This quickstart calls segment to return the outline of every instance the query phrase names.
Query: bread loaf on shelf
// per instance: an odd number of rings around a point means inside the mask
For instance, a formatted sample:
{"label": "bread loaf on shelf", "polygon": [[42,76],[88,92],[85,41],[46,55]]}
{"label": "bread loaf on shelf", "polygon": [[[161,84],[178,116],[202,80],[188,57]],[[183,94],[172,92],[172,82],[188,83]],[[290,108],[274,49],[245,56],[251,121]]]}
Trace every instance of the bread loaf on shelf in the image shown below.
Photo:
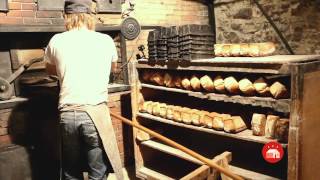
{"label": "bread loaf on shelf", "polygon": [[148,106],[152,104],[154,102],[150,101],[145,101],[142,105],[141,107],[140,105],[139,111],[145,113],[149,112],[148,111]]}
{"label": "bread loaf on shelf", "polygon": [[233,116],[224,120],[224,131],[230,133],[237,133],[242,131],[246,129],[247,128],[246,125],[243,120],[240,116]]}
{"label": "bread loaf on shelf", "polygon": [[159,72],[155,72],[151,77],[151,82],[152,82],[158,85],[163,86],[164,84],[164,75],[163,74]]}
{"label": "bread loaf on shelf", "polygon": [[160,103],[159,102],[155,102],[154,104],[153,102],[152,111],[152,115],[156,116],[160,116]]}
{"label": "bread loaf on shelf", "polygon": [[202,126],[206,126],[205,119],[206,115],[210,113],[207,111],[201,110],[200,113],[200,125]]}
{"label": "bread loaf on shelf", "polygon": [[166,116],[167,112],[167,105],[164,103],[160,103],[160,115],[159,113],[160,117],[165,118],[166,118],[167,114]]}
{"label": "bread loaf on shelf", "polygon": [[175,87],[175,86],[172,75],[168,73],[165,73],[164,78],[164,85],[167,87],[171,88]]}
{"label": "bread loaf on shelf", "polygon": [[206,113],[204,117],[204,122],[206,127],[211,128],[213,128],[213,121],[216,115],[217,117],[218,113],[214,112],[210,112],[212,113]]}
{"label": "bread loaf on shelf", "polygon": [[255,80],[253,85],[256,91],[259,95],[265,96],[269,95],[269,88],[267,83],[264,78],[260,77],[259,79]]}
{"label": "bread loaf on shelf", "polygon": [[240,80],[239,83],[239,88],[242,93],[246,95],[254,95],[255,93],[255,89],[252,82],[248,79],[246,78],[244,78]]}
{"label": "bread loaf on shelf", "polygon": [[225,93],[226,92],[225,88],[225,84],[224,79],[220,76],[218,76],[214,78],[214,86],[216,91],[221,93]]}
{"label": "bread loaf on shelf", "polygon": [[268,115],[267,117],[265,131],[265,136],[268,138],[274,139],[275,137],[275,128],[278,120],[280,119],[279,116],[272,115]]}
{"label": "bread loaf on shelf", "polygon": [[265,134],[266,119],[266,115],[262,114],[260,114],[254,113],[252,117],[251,126],[251,130],[252,128],[253,135],[260,136],[264,136]]}
{"label": "bread loaf on shelf", "polygon": [[237,80],[232,76],[230,76],[226,78],[225,77],[224,82],[226,90],[230,93],[235,94],[239,93],[239,84]]}
{"label": "bread loaf on shelf", "polygon": [[215,116],[213,120],[213,127],[214,129],[219,131],[224,130],[224,120],[225,120],[231,117],[231,115],[227,114],[219,114]]}
{"label": "bread loaf on shelf", "polygon": [[138,130],[136,134],[136,139],[140,141],[146,141],[151,139],[152,138],[151,135],[141,130]]}
{"label": "bread loaf on shelf", "polygon": [[176,74],[173,78],[173,82],[175,86],[175,87],[179,88],[183,88],[182,84],[182,80],[181,76],[177,75]]}
{"label": "bread loaf on shelf", "polygon": [[199,126],[200,124],[201,115],[200,110],[194,109],[192,109],[191,112],[191,121],[193,125]]}
{"label": "bread loaf on shelf", "polygon": [[210,76],[206,75],[200,78],[200,83],[203,89],[207,91],[208,92],[213,92],[215,88],[214,85],[213,81]]}
{"label": "bread loaf on shelf", "polygon": [[224,45],[225,44],[214,44],[214,50],[215,56],[222,56],[222,49]]}
{"label": "bread loaf on shelf", "polygon": [[187,124],[191,124],[192,120],[191,122],[191,109],[189,108],[184,107],[183,109],[182,107],[181,114],[181,118],[183,123]]}
{"label": "bread loaf on shelf", "polygon": [[173,120],[178,122],[182,122],[181,111],[182,111],[182,107],[180,106],[175,106],[173,109]]}
{"label": "bread loaf on shelf", "polygon": [[174,110],[173,112],[174,106],[172,105],[168,105],[167,107],[166,118],[172,120],[173,120],[174,116]]}
{"label": "bread loaf on shelf", "polygon": [[278,99],[281,98],[287,98],[288,96],[288,91],[286,87],[281,83],[277,81],[278,82],[274,82],[270,87],[270,92],[274,98]]}
{"label": "bread loaf on shelf", "polygon": [[187,90],[192,90],[191,82],[190,81],[188,77],[186,76],[182,78],[182,82],[181,83],[183,88]]}
{"label": "bread loaf on shelf", "polygon": [[193,75],[190,80],[191,86],[194,91],[200,91],[201,90],[201,86],[200,79],[195,75]]}
{"label": "bread loaf on shelf", "polygon": [[260,53],[259,48],[259,44],[255,43],[250,43],[249,46],[249,54],[248,55],[252,57],[258,57],[259,55],[259,51]]}
{"label": "bread loaf on shelf", "polygon": [[231,56],[239,57],[240,55],[241,49],[240,44],[232,44],[230,48],[231,48]]}
{"label": "bread loaf on shelf", "polygon": [[275,52],[276,48],[274,43],[270,42],[266,42],[264,43],[259,43],[259,56],[267,56],[271,55]]}
{"label": "bread loaf on shelf", "polygon": [[240,44],[240,56],[249,56],[249,44],[247,44],[243,43],[245,44]]}
{"label": "bread loaf on shelf", "polygon": [[149,114],[153,114],[153,105],[157,102],[152,102],[152,100],[150,104],[149,102],[146,106],[147,106],[147,113]]}
{"label": "bread loaf on shelf", "polygon": [[226,44],[222,46],[222,55],[223,57],[227,57],[232,56],[231,51],[231,45],[230,44]]}
{"label": "bread loaf on shelf", "polygon": [[275,133],[275,138],[278,139],[279,142],[286,143],[288,142],[289,125],[289,119],[279,119],[276,124]]}

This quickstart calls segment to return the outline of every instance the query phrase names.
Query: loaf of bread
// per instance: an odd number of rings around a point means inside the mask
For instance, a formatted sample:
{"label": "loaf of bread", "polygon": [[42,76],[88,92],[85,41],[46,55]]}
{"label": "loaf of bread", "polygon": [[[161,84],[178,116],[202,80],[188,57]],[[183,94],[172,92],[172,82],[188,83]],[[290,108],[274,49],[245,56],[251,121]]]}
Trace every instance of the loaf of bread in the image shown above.
{"label": "loaf of bread", "polygon": [[268,115],[267,117],[265,131],[265,136],[268,138],[274,139],[275,137],[275,128],[278,120],[280,119],[279,116],[272,115]]}
{"label": "loaf of bread", "polygon": [[177,75],[176,74],[173,78],[173,82],[175,86],[175,87],[179,88],[183,88],[182,85],[182,80],[181,76]]}
{"label": "loaf of bread", "polygon": [[213,128],[213,120],[216,114],[214,113],[206,113],[204,116],[204,121],[205,127],[212,128]]}
{"label": "loaf of bread", "polygon": [[234,94],[238,94],[239,92],[239,84],[237,80],[232,76],[230,76],[224,79],[224,81],[225,87],[228,92]]}
{"label": "loaf of bread", "polygon": [[151,78],[153,74],[151,71],[144,71],[142,74],[142,78],[144,82],[150,82]]}
{"label": "loaf of bread", "polygon": [[173,112],[174,106],[172,105],[167,105],[167,109],[166,116],[167,119],[173,120],[174,116],[174,110]]}
{"label": "loaf of bread", "polygon": [[193,75],[190,80],[191,86],[194,91],[200,91],[201,90],[201,86],[200,79],[195,75]]}
{"label": "loaf of bread", "polygon": [[175,106],[173,109],[173,120],[178,122],[182,122],[181,111],[182,113],[182,107],[180,106]]}
{"label": "loaf of bread", "polygon": [[213,92],[215,88],[214,85],[213,81],[210,76],[206,75],[200,78],[200,83],[203,89],[207,91],[208,92]]}
{"label": "loaf of bread", "polygon": [[245,123],[241,117],[239,116],[231,116],[233,117],[224,120],[224,131],[230,133],[237,133],[242,131],[246,129],[247,128]]}
{"label": "loaf of bread", "polygon": [[270,92],[274,98],[278,99],[281,98],[287,98],[288,96],[288,91],[286,87],[281,83],[277,81],[278,82],[273,83],[270,87]]}
{"label": "loaf of bread", "polygon": [[143,112],[144,113],[148,112],[148,106],[154,102],[151,101],[146,101],[142,104],[143,105],[139,107],[139,112]]}
{"label": "loaf of bread", "polygon": [[205,119],[206,115],[210,113],[207,111],[201,110],[200,113],[200,126],[206,126]]}
{"label": "loaf of bread", "polygon": [[183,109],[182,107],[181,114],[182,122],[186,124],[191,124],[192,120],[191,119],[191,109],[189,108],[184,107]]}
{"label": "loaf of bread", "polygon": [[163,73],[157,72],[155,72],[151,77],[151,82],[152,82],[158,85],[163,86],[164,84],[164,77]]}
{"label": "loaf of bread", "polygon": [[249,56],[249,44],[240,44],[240,56]]}
{"label": "loaf of bread", "polygon": [[159,102],[155,102],[154,104],[153,102],[152,110],[152,114],[155,116],[160,116],[160,103]]}
{"label": "loaf of bread", "polygon": [[260,53],[259,48],[259,44],[255,43],[250,43],[249,46],[249,56],[254,57],[258,57],[259,55],[259,51]]}
{"label": "loaf of bread", "polygon": [[136,139],[140,141],[146,141],[151,139],[151,135],[141,130],[138,130],[136,135]]}
{"label": "loaf of bread", "polygon": [[224,120],[225,120],[231,117],[231,115],[227,114],[219,114],[215,116],[213,120],[213,128],[216,130],[220,130],[218,131],[224,130]]}
{"label": "loaf of bread", "polygon": [[182,78],[182,82],[181,83],[183,88],[187,90],[192,90],[191,82],[190,81],[188,77],[186,76]]}
{"label": "loaf of bread", "polygon": [[160,115],[159,113],[160,117],[165,118],[166,118],[167,114],[167,105],[164,103],[160,103]]}
{"label": "loaf of bread", "polygon": [[275,138],[278,139],[279,142],[286,143],[288,142],[289,125],[289,119],[279,119],[276,124],[275,133]]}
{"label": "loaf of bread", "polygon": [[221,76],[217,76],[216,78],[215,76],[213,83],[214,81],[214,86],[216,91],[221,93],[225,93],[226,92],[225,88],[225,84],[224,80]]}
{"label": "loaf of bread", "polygon": [[215,44],[214,46],[214,50],[215,56],[222,56],[222,49],[224,45],[225,44]]}
{"label": "loaf of bread", "polygon": [[192,109],[191,112],[191,121],[193,125],[199,126],[200,124],[201,115],[200,111],[196,109]]}
{"label": "loaf of bread", "polygon": [[259,95],[265,96],[269,95],[269,88],[267,83],[264,78],[260,77],[262,78],[257,79],[254,83],[253,85],[256,91]]}
{"label": "loaf of bread", "polygon": [[240,55],[241,49],[240,44],[232,44],[231,47],[231,56],[239,57]]}
{"label": "loaf of bread", "polygon": [[164,85],[167,87],[171,88],[175,87],[174,80],[173,82],[173,78],[169,73],[165,73],[164,78]]}
{"label": "loaf of bread", "polygon": [[246,78],[244,78],[240,80],[239,83],[239,88],[242,93],[246,95],[254,95],[255,93],[255,89],[252,82],[248,79]]}
{"label": "loaf of bread", "polygon": [[276,48],[274,43],[270,42],[266,42],[264,43],[259,43],[259,56],[267,56],[271,55],[275,52]]}
{"label": "loaf of bread", "polygon": [[262,114],[260,114],[254,113],[252,117],[251,126],[251,130],[252,128],[253,135],[260,136],[264,136],[265,134],[266,119],[266,115]]}
{"label": "loaf of bread", "polygon": [[146,106],[147,106],[147,112],[148,114],[152,114],[153,112],[153,105],[157,102],[152,102],[152,100],[150,104],[149,102]]}
{"label": "loaf of bread", "polygon": [[225,57],[230,57],[232,55],[231,52],[231,45],[230,44],[226,44],[222,46],[222,56]]}

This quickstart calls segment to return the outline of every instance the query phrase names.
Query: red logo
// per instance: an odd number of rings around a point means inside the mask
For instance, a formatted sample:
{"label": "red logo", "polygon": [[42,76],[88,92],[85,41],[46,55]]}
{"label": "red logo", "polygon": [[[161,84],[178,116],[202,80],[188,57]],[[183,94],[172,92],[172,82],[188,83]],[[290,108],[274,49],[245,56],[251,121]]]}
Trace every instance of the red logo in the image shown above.
{"label": "red logo", "polygon": [[265,144],[262,150],[262,154],[265,160],[270,163],[276,163],[280,161],[283,157],[284,153],[284,151],[281,145],[282,144],[280,144],[276,142],[270,142],[266,144]]}

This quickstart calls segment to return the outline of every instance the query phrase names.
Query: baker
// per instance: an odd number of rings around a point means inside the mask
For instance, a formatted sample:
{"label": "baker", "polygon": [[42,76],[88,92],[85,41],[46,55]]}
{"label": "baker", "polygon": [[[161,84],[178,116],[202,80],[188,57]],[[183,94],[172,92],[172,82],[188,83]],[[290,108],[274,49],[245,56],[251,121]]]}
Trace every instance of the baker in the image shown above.
{"label": "baker", "polygon": [[110,71],[116,69],[117,51],[113,40],[110,36],[100,33],[94,31],[95,27],[95,22],[91,10],[92,0],[65,0],[65,6],[64,13],[65,24],[67,31],[62,33],[57,34],[52,37],[45,51],[45,60],[48,73],[59,76],[60,87],[59,102],[62,151],[62,179],[69,180],[74,180],[83,179],[83,170],[82,161],[85,160],[87,168],[89,179],[99,180],[104,178],[106,174],[109,160],[118,180],[122,180],[123,178],[121,161],[116,139],[107,104],[109,79]]}

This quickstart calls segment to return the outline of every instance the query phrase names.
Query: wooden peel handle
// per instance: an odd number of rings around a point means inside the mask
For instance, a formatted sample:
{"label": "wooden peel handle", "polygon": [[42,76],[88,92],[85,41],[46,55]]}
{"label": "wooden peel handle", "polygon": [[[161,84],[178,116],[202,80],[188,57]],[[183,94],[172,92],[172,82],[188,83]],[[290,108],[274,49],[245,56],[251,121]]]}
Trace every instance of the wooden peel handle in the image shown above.
{"label": "wooden peel handle", "polygon": [[229,177],[236,180],[243,180],[243,178],[239,176],[234,174],[228,170],[220,166],[213,162],[209,159],[185,147],[165,137],[160,134],[153,131],[137,123],[135,123],[123,117],[112,112],[110,112],[111,116],[112,116],[123,121],[125,123],[129,125],[139,129],[162,141],[169,145],[170,145],[184,152],[206,164],[211,167],[215,169]]}

